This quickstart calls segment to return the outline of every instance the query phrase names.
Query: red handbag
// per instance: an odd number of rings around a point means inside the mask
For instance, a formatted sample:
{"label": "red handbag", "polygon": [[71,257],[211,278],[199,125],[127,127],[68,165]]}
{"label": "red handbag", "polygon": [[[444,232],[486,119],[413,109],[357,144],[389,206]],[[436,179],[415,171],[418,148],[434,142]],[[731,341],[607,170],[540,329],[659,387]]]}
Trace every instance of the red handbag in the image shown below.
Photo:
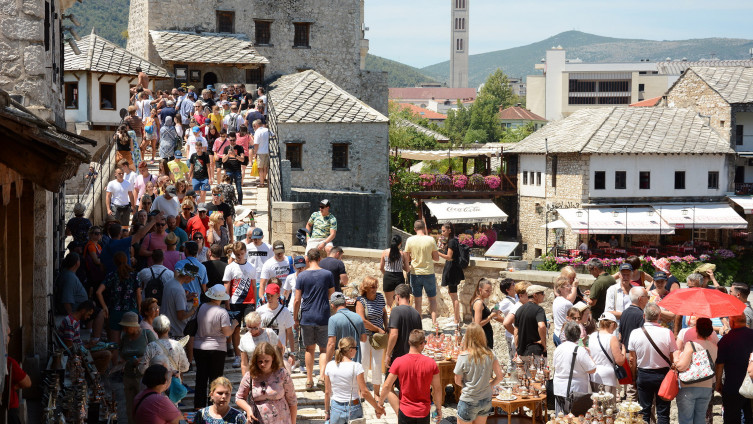
{"label": "red handbag", "polygon": [[657,395],[666,401],[670,401],[674,399],[677,395],[679,391],[678,374],[677,370],[671,369],[666,375],[663,380]]}
{"label": "red handbag", "polygon": [[626,360],[622,367],[625,369],[627,375],[623,378],[618,380],[619,384],[633,384],[634,380],[631,368],[629,364],[629,361]]}

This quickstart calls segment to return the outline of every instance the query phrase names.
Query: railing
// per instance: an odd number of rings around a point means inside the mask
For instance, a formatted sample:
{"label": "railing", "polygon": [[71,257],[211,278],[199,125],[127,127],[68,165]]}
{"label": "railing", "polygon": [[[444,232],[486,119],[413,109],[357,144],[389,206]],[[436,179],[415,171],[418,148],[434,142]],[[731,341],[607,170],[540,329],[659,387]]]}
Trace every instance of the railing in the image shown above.
{"label": "railing", "polygon": [[433,192],[511,192],[517,192],[517,175],[506,175],[504,174],[500,176],[500,185],[495,188],[490,187],[486,182],[480,183],[474,183],[468,182],[462,187],[457,186],[451,182],[447,182],[443,183],[435,182],[430,185],[422,185],[420,191],[424,192],[428,191]]}
{"label": "railing", "polygon": [[753,194],[753,183],[735,183],[735,194],[740,195],[744,195]]}
{"label": "railing", "polygon": [[[267,90],[267,104],[268,110],[267,119],[267,123],[270,134],[269,141],[269,154],[268,189],[268,211],[271,215],[273,201],[283,201],[282,184],[281,161],[280,141],[273,101],[271,94]],[[270,235],[272,232],[272,220],[268,219],[269,225],[268,231]]]}
{"label": "railing", "polygon": [[[84,183],[84,188],[76,194],[76,202],[82,204],[87,212],[86,216],[91,215],[96,209],[96,203],[104,194],[109,178],[110,173],[114,167],[115,161],[113,151],[115,144],[110,136],[107,141],[108,146],[96,163],[95,168],[99,175],[94,179],[87,179],[85,174],[80,177]],[[74,216],[72,207],[65,215],[65,223]]]}

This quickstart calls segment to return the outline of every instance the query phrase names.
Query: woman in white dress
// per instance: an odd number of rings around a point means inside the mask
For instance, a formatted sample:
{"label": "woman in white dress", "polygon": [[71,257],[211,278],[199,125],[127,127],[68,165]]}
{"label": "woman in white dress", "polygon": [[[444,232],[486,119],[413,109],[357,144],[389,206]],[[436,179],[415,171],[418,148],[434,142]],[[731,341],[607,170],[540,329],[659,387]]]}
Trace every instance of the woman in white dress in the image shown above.
{"label": "woman in white dress", "polygon": [[599,326],[598,330],[590,335],[588,347],[589,346],[591,356],[596,365],[596,372],[591,375],[592,386],[595,391],[598,385],[604,385],[604,390],[616,395],[619,384],[615,373],[613,364],[624,365],[626,358],[625,346],[621,343],[613,333],[617,327],[617,321],[615,316],[609,312],[604,312],[599,319]]}

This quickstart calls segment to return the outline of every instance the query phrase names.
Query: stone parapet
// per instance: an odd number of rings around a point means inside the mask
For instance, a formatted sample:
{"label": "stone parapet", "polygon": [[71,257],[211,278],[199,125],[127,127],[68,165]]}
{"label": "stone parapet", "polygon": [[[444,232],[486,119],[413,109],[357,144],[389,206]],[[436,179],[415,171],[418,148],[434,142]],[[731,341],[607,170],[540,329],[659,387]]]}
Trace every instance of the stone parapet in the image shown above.
{"label": "stone parapet", "polygon": [[269,239],[270,241],[279,240],[283,241],[286,246],[293,246],[297,243],[296,234],[299,228],[304,228],[308,220],[310,204],[307,202],[273,202],[271,211],[272,229],[272,233]]}

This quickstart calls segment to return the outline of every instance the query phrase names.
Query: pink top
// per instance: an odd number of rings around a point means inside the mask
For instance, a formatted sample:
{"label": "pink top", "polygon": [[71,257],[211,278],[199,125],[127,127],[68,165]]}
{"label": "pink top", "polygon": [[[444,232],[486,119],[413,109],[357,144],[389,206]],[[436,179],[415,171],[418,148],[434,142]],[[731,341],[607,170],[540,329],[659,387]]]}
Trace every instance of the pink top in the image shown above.
{"label": "pink top", "polygon": [[179,261],[185,259],[185,257],[183,253],[179,251],[164,251],[164,256],[163,265],[170,270],[174,272],[175,270],[175,264]]}
{"label": "pink top", "polygon": [[[143,239],[142,244],[147,250],[152,251],[160,248],[163,252],[167,252],[167,246],[165,240],[167,233],[158,234],[153,232],[150,233]],[[154,264],[150,256],[147,260],[148,265],[151,266]]]}
{"label": "pink top", "polygon": [[223,152],[225,147],[229,146],[230,142],[228,138],[226,136],[223,141],[223,137],[219,137],[214,141],[213,148],[214,153],[218,158],[222,158],[224,156]]}
{"label": "pink top", "polygon": [[244,150],[244,155],[247,157],[249,153],[249,142],[251,138],[250,134],[245,135],[244,137],[236,135],[236,144],[242,146]]}
{"label": "pink top", "polygon": [[[134,414],[135,420],[141,424],[166,424],[176,419],[182,418],[182,414],[178,409],[170,400],[168,397],[151,389],[146,389],[135,396],[133,403],[135,409]],[[139,404],[139,402],[143,397],[143,401]]]}
{"label": "pink top", "polygon": [[250,373],[246,373],[241,382],[235,400],[242,399],[250,402],[250,398],[249,394],[253,394],[253,400],[259,409],[261,416],[261,420],[266,424],[286,424],[290,422],[290,406],[297,405],[297,400],[292,380],[287,370],[283,367],[277,371],[272,373],[265,379],[251,379]]}

